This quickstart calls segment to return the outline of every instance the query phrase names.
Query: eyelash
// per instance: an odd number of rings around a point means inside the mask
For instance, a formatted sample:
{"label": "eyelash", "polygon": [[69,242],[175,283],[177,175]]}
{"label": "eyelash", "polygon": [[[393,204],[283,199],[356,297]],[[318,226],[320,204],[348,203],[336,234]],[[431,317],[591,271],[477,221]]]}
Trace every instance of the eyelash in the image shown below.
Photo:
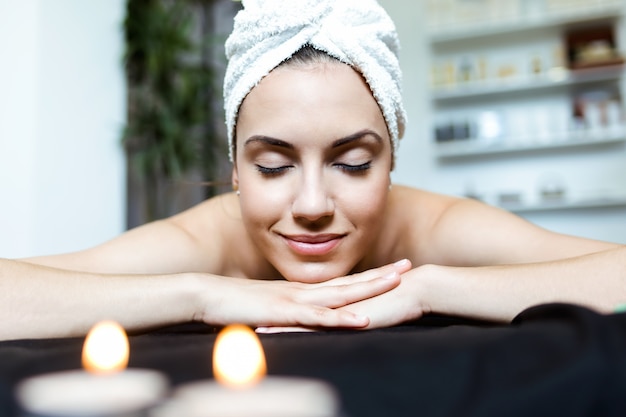
{"label": "eyelash", "polygon": [[336,164],[334,165],[345,171],[350,172],[356,173],[365,171],[371,168],[371,161],[369,161],[362,164],[357,165],[341,164]]}
{"label": "eyelash", "polygon": [[[349,173],[360,173],[365,171],[371,168],[371,160],[362,164],[356,165],[345,164],[339,163],[333,165]],[[291,168],[291,166],[271,167],[266,167],[257,164],[256,168],[262,175],[269,176],[274,176],[279,175],[283,173],[287,170]]]}
{"label": "eyelash", "polygon": [[256,169],[263,175],[269,176],[273,176],[281,174],[291,167],[292,166],[283,166],[274,168],[270,167],[265,167],[257,164]]}

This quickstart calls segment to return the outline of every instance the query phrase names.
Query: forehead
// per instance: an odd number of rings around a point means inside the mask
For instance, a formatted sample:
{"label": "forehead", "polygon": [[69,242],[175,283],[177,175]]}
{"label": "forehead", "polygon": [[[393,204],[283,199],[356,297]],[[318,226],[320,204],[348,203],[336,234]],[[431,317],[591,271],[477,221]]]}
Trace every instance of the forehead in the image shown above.
{"label": "forehead", "polygon": [[286,139],[296,135],[322,135],[341,137],[363,129],[372,129],[385,138],[389,138],[383,115],[367,84],[361,75],[349,66],[338,62],[327,62],[323,63],[289,65],[278,67],[267,76],[245,97],[239,112],[239,117],[236,129],[238,142],[251,135],[262,134]]}

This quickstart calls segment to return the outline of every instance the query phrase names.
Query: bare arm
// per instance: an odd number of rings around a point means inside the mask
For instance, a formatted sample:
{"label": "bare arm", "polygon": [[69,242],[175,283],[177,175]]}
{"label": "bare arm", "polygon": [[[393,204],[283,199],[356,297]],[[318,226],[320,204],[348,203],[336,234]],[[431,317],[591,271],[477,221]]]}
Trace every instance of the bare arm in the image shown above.
{"label": "bare arm", "polygon": [[406,266],[389,265],[362,273],[318,284],[306,284],[283,281],[262,281],[194,273],[158,275],[110,275],[63,270],[22,262],[0,259],[0,314],[3,319],[0,325],[0,340],[26,338],[64,337],[84,335],[93,324],[102,319],[113,319],[129,330],[143,330],[170,324],[192,321],[202,321],[210,324],[221,325],[235,322],[256,325],[331,327],[364,327],[370,323],[367,317],[336,308],[384,293],[400,284],[400,274],[406,270]]}
{"label": "bare arm", "polygon": [[111,319],[118,321],[128,330],[137,330],[192,320],[196,311],[195,281],[191,275],[166,276],[108,275],[64,270],[22,262],[0,259],[0,315],[2,319],[0,326],[0,340],[24,338],[65,337],[83,335],[98,320]]}
{"label": "bare arm", "polygon": [[[199,310],[195,293],[199,291],[197,276],[190,273],[211,270],[219,253],[206,255],[202,252],[212,249],[197,241],[179,225],[176,218],[151,223],[125,233],[96,247],[78,252],[17,260],[0,259],[0,339],[56,337],[83,335],[97,320],[112,319],[119,321],[127,330],[138,330],[192,320]],[[210,208],[210,204],[204,204],[180,216],[194,217]]]}
{"label": "bare arm", "polygon": [[420,289],[425,311],[498,321],[509,321],[524,309],[541,303],[561,302],[577,304],[605,313],[612,313],[619,304],[626,302],[626,246],[566,259],[537,263],[467,268],[457,267],[428,266],[411,271],[407,279],[416,279],[415,283]]}
{"label": "bare arm", "polygon": [[[528,306],[549,302],[568,302],[580,304],[605,312],[613,311],[617,304],[626,301],[626,246],[554,233],[543,229],[505,211],[472,201],[460,200],[448,206],[432,229],[432,240],[442,255],[442,266],[427,266],[425,271],[417,271],[423,280],[426,308],[437,312],[499,320],[509,320]],[[449,247],[447,251],[442,250],[443,246]]]}
{"label": "bare arm", "polygon": [[[403,274],[401,284],[393,290],[371,299],[362,301],[342,308],[371,317],[370,327],[388,326],[419,317],[428,312],[497,321],[508,322],[524,309],[534,305],[553,302],[575,303],[606,313],[612,312],[617,305],[626,302],[626,246],[552,233],[507,212],[472,201],[444,197],[431,199],[421,194],[419,203],[423,207],[431,203],[431,222],[419,224],[419,230],[410,237],[416,240],[411,244],[420,250],[412,255],[417,267]],[[404,199],[403,204],[416,203]]]}

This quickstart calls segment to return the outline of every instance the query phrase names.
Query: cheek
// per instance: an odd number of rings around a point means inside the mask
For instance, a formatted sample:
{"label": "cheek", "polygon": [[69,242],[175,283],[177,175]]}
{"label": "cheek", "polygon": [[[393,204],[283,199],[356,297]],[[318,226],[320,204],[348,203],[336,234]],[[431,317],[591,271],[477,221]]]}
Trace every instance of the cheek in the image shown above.
{"label": "cheek", "polygon": [[251,232],[255,229],[261,228],[266,229],[270,225],[278,221],[285,211],[287,206],[287,196],[285,192],[285,187],[278,182],[269,182],[259,179],[255,172],[252,176],[244,173],[240,173],[239,181],[240,201],[242,215],[244,223]]}
{"label": "cheek", "polygon": [[340,205],[344,214],[354,222],[366,223],[370,226],[380,223],[380,219],[385,208],[386,204],[387,195],[389,188],[389,181],[387,176],[373,180],[369,180],[346,188],[340,192],[339,197]]}

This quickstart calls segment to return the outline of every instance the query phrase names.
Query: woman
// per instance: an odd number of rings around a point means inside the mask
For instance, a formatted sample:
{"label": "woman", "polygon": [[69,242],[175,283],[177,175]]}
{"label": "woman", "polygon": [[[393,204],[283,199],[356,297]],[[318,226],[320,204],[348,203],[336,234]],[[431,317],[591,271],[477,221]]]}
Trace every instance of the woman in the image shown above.
{"label": "woman", "polygon": [[200,321],[218,325],[241,321],[269,332],[294,325],[309,328],[338,327],[360,329],[394,325],[432,312],[506,322],[528,306],[555,301],[578,303],[607,313],[626,298],[626,246],[555,234],[537,227],[509,213],[477,202],[391,185],[389,176],[404,123],[396,56],[397,42],[392,22],[374,1],[263,0],[247,2],[226,45],[230,60],[225,83],[225,105],[231,145],[233,192],[210,199],[176,216],[139,227],[97,247],[76,253],[19,260],[0,260],[0,340],[83,335],[95,321],[114,318],[131,331],[189,321]]}

